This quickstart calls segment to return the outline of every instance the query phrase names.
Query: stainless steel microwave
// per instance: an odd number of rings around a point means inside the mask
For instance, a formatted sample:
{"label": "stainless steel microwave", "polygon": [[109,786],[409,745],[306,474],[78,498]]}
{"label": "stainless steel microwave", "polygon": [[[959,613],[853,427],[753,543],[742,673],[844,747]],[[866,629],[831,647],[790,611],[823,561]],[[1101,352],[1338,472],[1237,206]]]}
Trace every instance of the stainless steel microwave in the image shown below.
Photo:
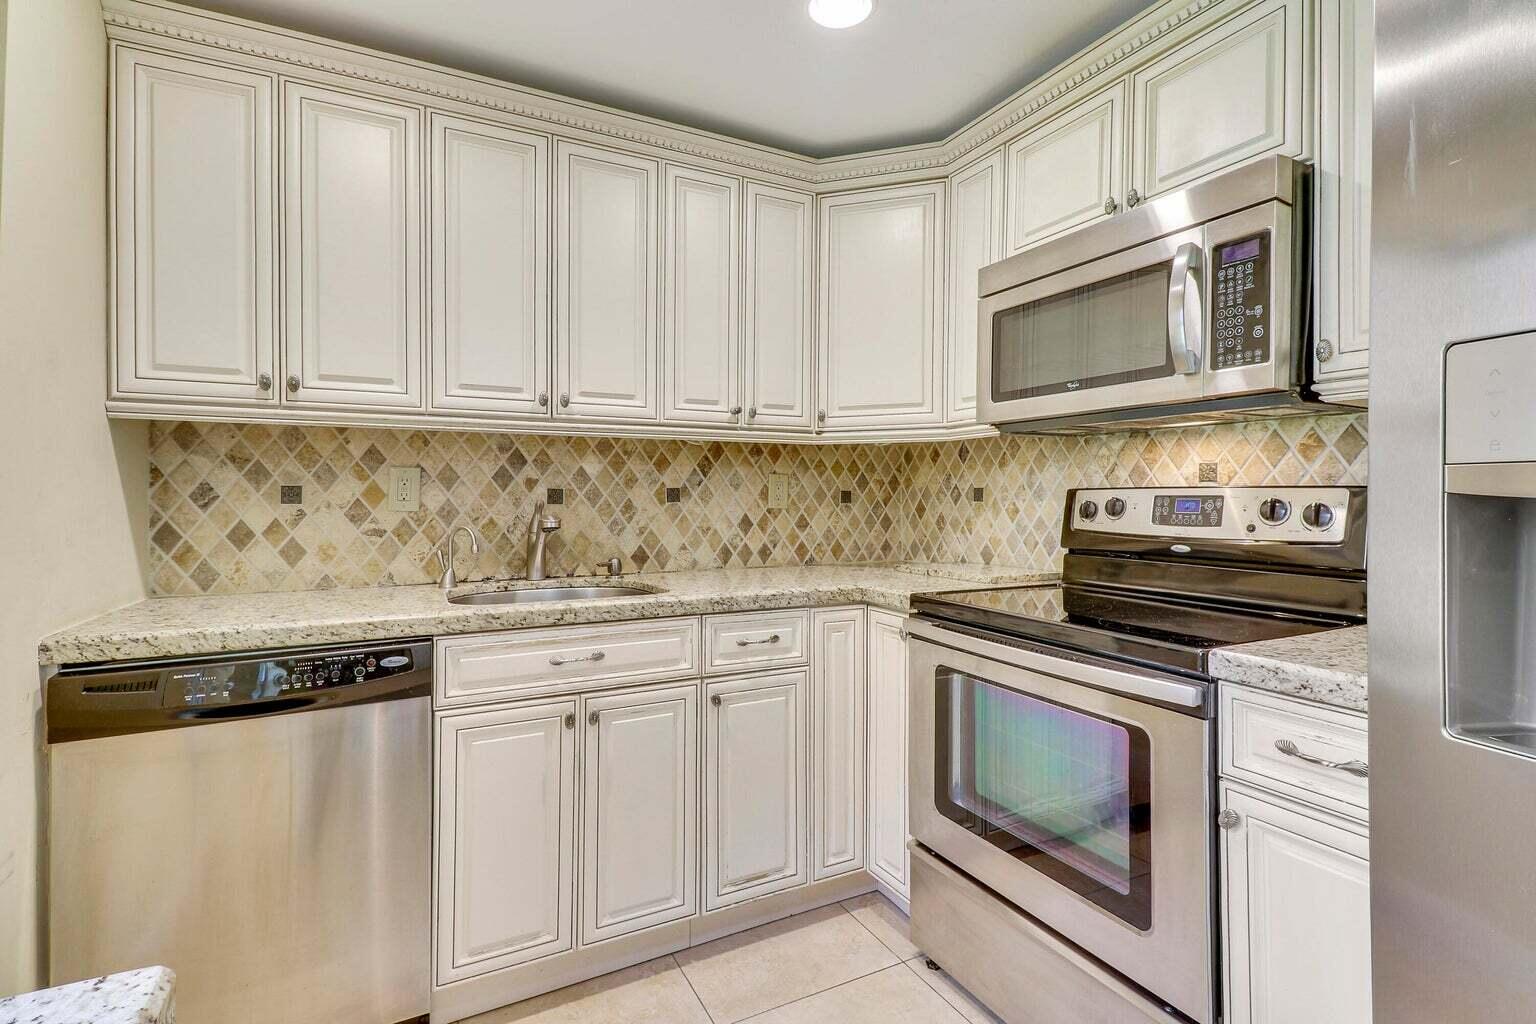
{"label": "stainless steel microwave", "polygon": [[1316,411],[1308,393],[1311,269],[1307,168],[1285,157],[1270,157],[1155,200],[980,270],[978,330],[979,418],[1004,430],[1023,432],[1080,432],[1176,421],[1195,422]]}

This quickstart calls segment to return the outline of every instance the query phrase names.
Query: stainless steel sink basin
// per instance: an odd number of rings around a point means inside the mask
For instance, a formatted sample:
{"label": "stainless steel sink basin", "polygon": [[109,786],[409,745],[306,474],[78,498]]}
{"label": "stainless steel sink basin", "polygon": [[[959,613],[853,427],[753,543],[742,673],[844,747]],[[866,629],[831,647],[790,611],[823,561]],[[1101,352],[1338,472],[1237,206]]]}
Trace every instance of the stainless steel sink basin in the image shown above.
{"label": "stainless steel sink basin", "polygon": [[448,597],[449,603],[471,605],[491,605],[597,599],[650,595],[655,592],[641,588],[622,586],[557,586],[551,587],[517,589],[461,594]]}

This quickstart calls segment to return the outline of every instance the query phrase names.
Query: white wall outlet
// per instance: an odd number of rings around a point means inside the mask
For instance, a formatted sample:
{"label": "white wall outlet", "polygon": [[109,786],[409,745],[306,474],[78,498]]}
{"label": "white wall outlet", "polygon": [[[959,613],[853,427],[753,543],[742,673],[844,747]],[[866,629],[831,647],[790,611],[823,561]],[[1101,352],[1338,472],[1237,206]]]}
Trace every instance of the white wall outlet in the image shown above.
{"label": "white wall outlet", "polygon": [[421,468],[416,466],[391,466],[389,472],[388,509],[392,511],[405,512],[414,512],[420,509],[420,492]]}
{"label": "white wall outlet", "polygon": [[789,479],[786,474],[776,473],[769,473],[768,507],[772,509],[786,509],[788,504],[788,489]]}

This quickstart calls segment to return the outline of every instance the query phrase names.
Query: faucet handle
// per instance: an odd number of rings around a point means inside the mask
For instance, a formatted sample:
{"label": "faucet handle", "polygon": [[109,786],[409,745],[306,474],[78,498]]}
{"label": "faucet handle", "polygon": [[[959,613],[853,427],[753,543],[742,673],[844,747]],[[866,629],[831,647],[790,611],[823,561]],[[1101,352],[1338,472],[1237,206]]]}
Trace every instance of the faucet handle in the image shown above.
{"label": "faucet handle", "polygon": [[599,563],[594,568],[599,571],[606,570],[609,576],[616,576],[621,575],[623,571],[621,557],[615,556],[605,562]]}

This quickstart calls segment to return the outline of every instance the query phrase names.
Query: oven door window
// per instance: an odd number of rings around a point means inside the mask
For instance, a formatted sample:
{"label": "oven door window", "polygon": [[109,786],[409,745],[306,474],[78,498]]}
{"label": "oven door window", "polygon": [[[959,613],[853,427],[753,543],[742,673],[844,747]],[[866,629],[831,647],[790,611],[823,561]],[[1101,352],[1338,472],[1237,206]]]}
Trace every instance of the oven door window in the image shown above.
{"label": "oven door window", "polygon": [[1151,924],[1150,761],[1148,735],[1134,725],[1103,718],[1012,690],[943,666],[936,674],[935,800],[939,813],[1141,931]]}
{"label": "oven door window", "polygon": [[1172,264],[1171,260],[998,311],[992,315],[992,400],[997,402],[1073,392],[1170,376],[1175,373],[1168,338],[1168,305]]}

